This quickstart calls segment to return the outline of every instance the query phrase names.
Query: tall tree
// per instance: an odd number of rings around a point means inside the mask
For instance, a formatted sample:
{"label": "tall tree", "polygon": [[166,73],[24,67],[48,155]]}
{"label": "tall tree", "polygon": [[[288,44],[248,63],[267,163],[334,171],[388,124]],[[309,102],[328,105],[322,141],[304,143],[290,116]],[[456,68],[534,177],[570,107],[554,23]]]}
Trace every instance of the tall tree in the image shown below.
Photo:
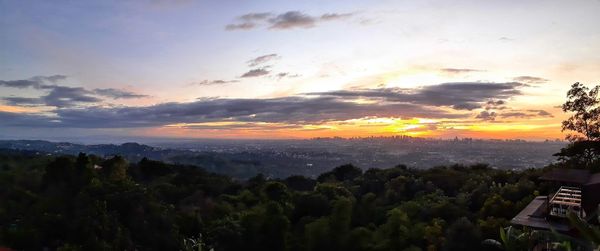
{"label": "tall tree", "polygon": [[562,110],[565,112],[570,112],[574,113],[566,120],[562,122],[562,131],[568,130],[579,134],[571,134],[566,137],[571,141],[596,141],[600,140],[600,100],[598,96],[600,89],[600,84],[591,89],[577,82],[571,86],[571,88],[567,93],[567,101],[562,106]]}
{"label": "tall tree", "polygon": [[562,123],[562,131],[566,130],[575,132],[575,134],[568,134],[567,139],[572,142],[555,155],[566,164],[571,167],[598,168],[600,161],[600,99],[598,95],[600,91],[600,86],[596,86],[591,89],[577,82],[571,86],[571,88],[567,93],[567,100],[562,106],[562,111],[572,113],[570,117]]}

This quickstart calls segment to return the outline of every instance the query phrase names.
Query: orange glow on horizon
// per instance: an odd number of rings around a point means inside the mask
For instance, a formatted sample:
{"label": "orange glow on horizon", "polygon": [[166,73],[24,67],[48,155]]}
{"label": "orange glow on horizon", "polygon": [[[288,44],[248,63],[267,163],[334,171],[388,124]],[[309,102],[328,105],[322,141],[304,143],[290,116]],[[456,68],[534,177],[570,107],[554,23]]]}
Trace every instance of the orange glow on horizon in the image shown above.
{"label": "orange glow on horizon", "polygon": [[226,138],[233,139],[237,138],[252,139],[262,138],[267,139],[305,139],[319,137],[342,137],[346,138],[380,136],[406,136],[428,138],[458,138],[509,139],[546,140],[563,139],[565,135],[560,129],[560,123],[547,123],[547,121],[513,122],[481,122],[466,124],[460,121],[438,121],[433,119],[417,118],[410,119],[390,118],[363,118],[331,123],[298,125],[279,123],[251,122],[222,121],[218,122],[192,123],[180,123],[157,128],[150,128],[142,131],[141,136],[164,135],[169,137],[186,138]]}

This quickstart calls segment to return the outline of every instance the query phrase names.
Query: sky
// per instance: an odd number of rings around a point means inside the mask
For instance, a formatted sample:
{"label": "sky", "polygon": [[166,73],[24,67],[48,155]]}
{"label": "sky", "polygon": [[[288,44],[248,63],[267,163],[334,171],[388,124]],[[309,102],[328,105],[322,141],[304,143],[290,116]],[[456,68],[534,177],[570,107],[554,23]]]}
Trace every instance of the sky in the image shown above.
{"label": "sky", "polygon": [[600,0],[549,1],[331,1],[247,1],[140,0],[136,1],[0,1],[0,138],[164,137],[169,138],[268,138],[357,137],[406,135],[416,137],[449,138],[459,137],[539,140],[565,138],[560,125],[567,116],[560,108],[571,84],[579,82],[591,87],[600,83]]}

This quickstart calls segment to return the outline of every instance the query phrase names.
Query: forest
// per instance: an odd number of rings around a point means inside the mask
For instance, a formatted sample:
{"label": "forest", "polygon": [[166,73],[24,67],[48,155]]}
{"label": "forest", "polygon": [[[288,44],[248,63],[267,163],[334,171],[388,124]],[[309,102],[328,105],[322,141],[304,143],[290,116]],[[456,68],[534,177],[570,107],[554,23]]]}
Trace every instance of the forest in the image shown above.
{"label": "forest", "polygon": [[486,165],[460,166],[442,166],[425,170],[411,169],[401,165],[387,169],[369,169],[365,171],[351,165],[340,166],[313,179],[295,175],[284,179],[267,179],[261,175],[245,180],[235,180],[226,176],[207,172],[198,167],[173,165],[146,159],[130,164],[121,157],[103,158],[82,153],[77,156],[48,157],[26,152],[3,151],[0,157],[0,199],[0,244],[20,250],[40,250],[46,248],[53,250],[462,250],[495,250],[481,243],[486,239],[498,239],[500,229],[538,194],[547,194],[551,189],[537,180],[545,169],[510,171],[491,169]]}

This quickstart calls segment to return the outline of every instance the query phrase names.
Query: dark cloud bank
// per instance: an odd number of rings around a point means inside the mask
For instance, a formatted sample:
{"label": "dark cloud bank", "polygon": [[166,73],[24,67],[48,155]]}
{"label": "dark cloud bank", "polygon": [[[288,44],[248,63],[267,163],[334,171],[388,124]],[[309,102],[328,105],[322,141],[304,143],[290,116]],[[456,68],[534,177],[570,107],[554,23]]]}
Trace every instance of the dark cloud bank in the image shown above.
{"label": "dark cloud bank", "polygon": [[[472,117],[471,109],[483,109],[491,105],[504,105],[507,99],[521,94],[519,89],[525,85],[517,82],[497,83],[459,82],[457,83],[446,83],[410,89],[392,88],[362,89],[324,92],[277,98],[257,99],[205,98],[192,102],[182,103],[174,102],[138,107],[117,106],[113,107],[102,107],[92,104],[99,99],[91,93],[123,98],[138,95],[107,89],[86,90],[81,88],[53,86],[48,94],[37,99],[14,97],[4,98],[4,102],[12,104],[44,104],[56,107],[50,116],[38,114],[0,112],[0,126],[12,127],[114,128],[154,127],[177,123],[194,123],[222,121],[283,123],[299,125],[308,123],[315,124],[367,117],[398,117],[407,118],[418,117],[444,119]],[[24,85],[35,86],[30,82],[25,81],[18,85],[11,81],[1,81],[0,85],[20,89]],[[486,111],[477,118],[490,120],[498,115],[493,112]],[[532,115],[547,116],[543,110],[532,110],[525,114]],[[70,106],[64,103],[89,103],[89,106]],[[371,102],[355,102],[359,100]]]}

